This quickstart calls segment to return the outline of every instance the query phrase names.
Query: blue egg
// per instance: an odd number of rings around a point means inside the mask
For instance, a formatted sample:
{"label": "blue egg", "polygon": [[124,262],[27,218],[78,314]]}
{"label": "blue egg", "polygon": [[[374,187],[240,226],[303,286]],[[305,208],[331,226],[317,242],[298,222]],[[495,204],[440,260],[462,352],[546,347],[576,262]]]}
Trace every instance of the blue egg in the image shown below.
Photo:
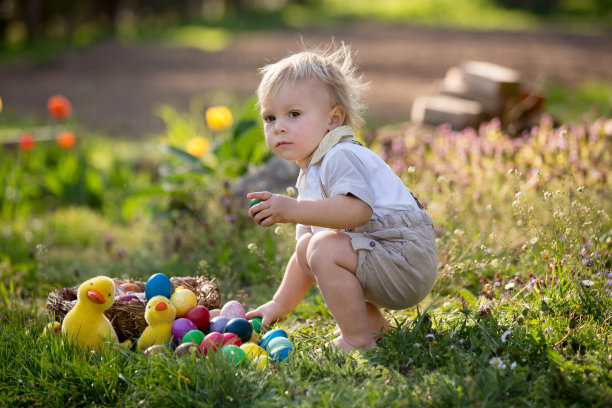
{"label": "blue egg", "polygon": [[260,342],[260,347],[261,347],[265,350],[267,350],[267,345],[270,340],[277,337],[283,337],[287,338],[288,337],[286,332],[282,329],[278,328],[279,329],[274,329],[267,332],[265,334],[261,339]]}
{"label": "blue egg", "polygon": [[146,298],[150,299],[155,296],[159,295],[164,296],[169,299],[172,293],[172,285],[170,280],[164,273],[158,273],[151,276],[146,283],[145,290]]}
{"label": "blue egg", "polygon": [[265,349],[269,354],[273,350],[278,347],[282,347],[284,346],[289,347],[293,350],[294,347],[292,342],[287,338],[278,336],[280,337],[278,337],[272,338],[267,344]]}
{"label": "blue egg", "polygon": [[253,332],[253,328],[247,320],[243,318],[235,318],[228,321],[224,329],[224,333],[234,333],[240,338],[243,343],[248,342],[251,338]]}
{"label": "blue egg", "polygon": [[282,346],[274,348],[272,351],[269,352],[269,356],[273,361],[277,362],[281,362],[287,358],[291,353],[292,352],[292,348],[288,346]]}

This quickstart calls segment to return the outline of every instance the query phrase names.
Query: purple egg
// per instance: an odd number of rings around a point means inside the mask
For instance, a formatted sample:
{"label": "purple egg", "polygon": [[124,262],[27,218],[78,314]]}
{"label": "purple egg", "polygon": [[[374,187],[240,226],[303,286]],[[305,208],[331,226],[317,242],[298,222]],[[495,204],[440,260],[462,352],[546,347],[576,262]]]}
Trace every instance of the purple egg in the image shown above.
{"label": "purple egg", "polygon": [[180,343],[183,337],[188,331],[193,330],[197,330],[197,326],[191,320],[184,318],[178,318],[173,322],[171,329],[171,334],[175,342]]}
{"label": "purple egg", "polygon": [[217,316],[210,321],[209,326],[209,332],[216,332],[223,333],[226,326],[229,320],[228,318],[221,316]]}
{"label": "purple egg", "polygon": [[230,320],[236,318],[246,318],[246,313],[244,308],[239,302],[235,300],[231,300],[224,305],[221,310],[221,316],[228,318]]}

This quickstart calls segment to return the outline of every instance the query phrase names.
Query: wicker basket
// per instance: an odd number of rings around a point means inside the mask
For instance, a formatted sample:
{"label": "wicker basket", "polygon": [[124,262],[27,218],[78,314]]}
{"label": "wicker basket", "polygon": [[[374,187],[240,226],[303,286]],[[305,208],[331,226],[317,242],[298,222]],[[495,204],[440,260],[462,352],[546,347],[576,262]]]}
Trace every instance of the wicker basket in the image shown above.
{"label": "wicker basket", "polygon": [[[108,309],[104,313],[114,327],[120,342],[140,337],[147,325],[144,316],[146,301],[135,299],[128,302],[122,302],[115,300],[114,304]],[[204,277],[174,277],[170,279],[174,290],[177,287],[184,285],[196,294],[198,305],[206,306],[209,310],[220,308],[219,287],[212,281],[208,280]],[[55,320],[61,323],[68,312],[73,308],[77,301],[78,286],[70,288],[55,289],[48,296],[46,307]],[[117,284],[134,283],[144,291],[145,283],[137,281],[113,279]]]}

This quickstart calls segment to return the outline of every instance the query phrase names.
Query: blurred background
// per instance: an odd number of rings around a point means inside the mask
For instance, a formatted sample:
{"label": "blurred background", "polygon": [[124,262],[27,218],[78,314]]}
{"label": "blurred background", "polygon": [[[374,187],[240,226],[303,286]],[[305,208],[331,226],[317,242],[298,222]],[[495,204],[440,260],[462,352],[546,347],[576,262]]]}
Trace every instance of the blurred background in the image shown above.
{"label": "blurred background", "polygon": [[435,94],[449,69],[468,60],[486,61],[516,70],[530,91],[545,99],[546,109],[558,120],[576,120],[589,111],[593,117],[609,114],[612,101],[612,0],[380,0],[375,2],[364,0],[148,0],[60,0],[0,0],[0,95],[3,99],[5,115],[44,117],[46,99],[59,92],[73,102],[79,122],[113,137],[140,138],[163,132],[165,125],[158,111],[163,104],[186,110],[194,97],[202,95],[221,104],[252,97],[257,83],[257,69],[307,45],[321,45],[333,40],[351,43],[365,79],[370,82],[368,123],[373,126],[410,120],[412,105],[418,96]]}

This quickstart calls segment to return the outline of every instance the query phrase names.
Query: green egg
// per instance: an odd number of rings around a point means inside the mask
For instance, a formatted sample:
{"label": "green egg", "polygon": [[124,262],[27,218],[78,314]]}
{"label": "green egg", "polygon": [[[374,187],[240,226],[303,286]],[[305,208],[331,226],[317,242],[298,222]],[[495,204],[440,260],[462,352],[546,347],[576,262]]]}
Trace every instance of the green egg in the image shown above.
{"label": "green egg", "polygon": [[259,334],[261,333],[261,328],[262,318],[260,317],[256,317],[248,321],[250,322],[252,326],[254,331]]}
{"label": "green egg", "polygon": [[263,200],[255,198],[256,199],[252,199],[250,203],[250,207],[251,207],[263,201]]}

